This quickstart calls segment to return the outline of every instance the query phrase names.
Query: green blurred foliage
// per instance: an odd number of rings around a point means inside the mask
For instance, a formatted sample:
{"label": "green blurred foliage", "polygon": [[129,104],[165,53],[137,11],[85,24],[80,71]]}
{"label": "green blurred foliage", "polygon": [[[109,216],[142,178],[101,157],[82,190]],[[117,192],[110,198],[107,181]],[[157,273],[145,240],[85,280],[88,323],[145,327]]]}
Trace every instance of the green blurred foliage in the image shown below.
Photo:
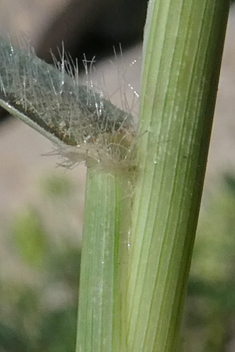
{"label": "green blurred foliage", "polygon": [[[17,270],[10,275],[0,277],[0,352],[74,352],[75,348],[78,286],[80,257],[79,241],[72,240],[74,228],[56,226],[55,235],[51,234],[49,230],[51,226],[50,219],[55,226],[55,219],[61,218],[61,212],[65,215],[64,223],[67,217],[62,204],[68,202],[68,198],[76,191],[74,186],[66,177],[55,176],[42,180],[42,198],[38,204],[32,204],[21,210],[14,220],[7,235],[9,251],[13,255]],[[44,211],[40,208],[42,204],[46,205]],[[50,202],[55,210],[50,210]],[[69,233],[64,233],[66,228]]]}
{"label": "green blurred foliage", "polygon": [[15,220],[13,227],[14,242],[20,254],[28,264],[35,265],[42,265],[44,261],[44,256],[47,248],[46,239],[47,235],[42,225],[38,215],[37,210],[31,207],[24,210]]}
{"label": "green blurred foliage", "polygon": [[229,347],[234,342],[235,336],[235,328],[234,324],[235,320],[235,177],[227,174],[224,178],[224,185],[223,190],[216,194],[210,195],[205,195],[200,214],[188,289],[188,293],[186,302],[183,326],[182,337],[183,352],[189,351],[194,352],[230,352],[234,350]]}
{"label": "green blurred foliage", "polygon": [[[42,196],[44,207],[44,212],[33,203],[21,211],[13,221],[10,232],[7,236],[14,255],[22,263],[22,271],[26,272],[27,281],[24,275],[13,281],[12,276],[1,278],[0,303],[0,352],[75,352],[75,343],[79,268],[80,252],[79,244],[72,240],[77,234],[73,233],[74,229],[67,224],[67,217],[61,203],[69,204],[68,198],[72,198],[76,194],[75,187],[66,177],[53,177],[42,180]],[[224,187],[220,193],[205,194],[203,200],[198,228],[182,327],[180,352],[231,352],[230,344],[234,341],[235,335],[235,177],[227,174],[224,178]],[[56,225],[58,214],[66,226]],[[55,216],[50,207],[59,213]]]}

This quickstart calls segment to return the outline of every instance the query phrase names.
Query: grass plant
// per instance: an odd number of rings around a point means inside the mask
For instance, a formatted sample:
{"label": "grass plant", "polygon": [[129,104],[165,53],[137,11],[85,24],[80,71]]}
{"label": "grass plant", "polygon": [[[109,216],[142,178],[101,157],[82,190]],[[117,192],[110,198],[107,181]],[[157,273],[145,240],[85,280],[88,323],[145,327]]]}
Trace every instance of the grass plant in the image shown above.
{"label": "grass plant", "polygon": [[[58,75],[54,69],[34,58],[33,54],[25,54],[21,51],[13,50],[11,45],[0,44],[2,49],[0,68],[0,105],[35,128],[59,146],[59,151],[74,163],[83,158],[88,166],[82,255],[76,352],[174,352],[177,348],[179,331],[198,217],[214,110],[229,6],[229,0],[150,0],[148,10],[144,36],[142,80],[140,103],[139,130],[135,131],[131,115],[114,108],[100,96],[78,84],[77,79],[66,75],[64,65],[59,67]],[[32,84],[32,77],[39,80],[43,86],[41,98],[49,88],[57,98],[49,107],[38,99],[39,86]],[[90,94],[88,99],[83,97],[85,93]],[[68,118],[63,116],[68,109]],[[22,63],[27,63],[30,67],[24,67]],[[17,70],[9,66],[17,65]]]}

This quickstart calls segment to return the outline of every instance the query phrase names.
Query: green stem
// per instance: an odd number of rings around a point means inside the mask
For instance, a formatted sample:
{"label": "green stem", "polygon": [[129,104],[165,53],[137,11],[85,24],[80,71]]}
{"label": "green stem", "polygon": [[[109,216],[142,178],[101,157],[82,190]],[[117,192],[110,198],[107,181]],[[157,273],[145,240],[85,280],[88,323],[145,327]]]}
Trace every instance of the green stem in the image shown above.
{"label": "green stem", "polygon": [[133,209],[133,217],[131,233],[131,247],[129,263],[129,277],[127,299],[129,309],[127,338],[128,342],[127,352],[167,352],[176,350],[178,336],[198,216],[205,170],[219,75],[229,4],[229,0],[152,0],[149,5],[144,42],[144,59],[140,111],[140,137],[138,147],[138,170]]}
{"label": "green stem", "polygon": [[127,271],[128,238],[130,213],[130,200],[131,192],[129,180],[125,174],[111,174],[103,170],[88,168],[87,179],[85,212],[81,268],[77,342],[76,352],[96,352],[125,351],[126,347],[124,318],[126,314],[125,296]]}

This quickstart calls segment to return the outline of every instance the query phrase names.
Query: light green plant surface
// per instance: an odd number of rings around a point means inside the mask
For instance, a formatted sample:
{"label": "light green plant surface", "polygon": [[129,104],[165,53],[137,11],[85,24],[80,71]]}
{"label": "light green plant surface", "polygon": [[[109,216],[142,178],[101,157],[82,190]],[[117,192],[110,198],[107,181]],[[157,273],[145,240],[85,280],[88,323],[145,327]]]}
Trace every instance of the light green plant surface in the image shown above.
{"label": "light green plant surface", "polygon": [[97,172],[97,169],[88,169],[87,180],[87,186],[83,238],[79,300],[77,346],[76,351],[94,351],[98,352],[111,351],[126,351],[126,342],[124,338],[126,329],[125,322],[126,316],[125,297],[127,274],[126,266],[128,262],[128,233],[130,225],[131,187],[130,181],[125,174],[105,172],[104,170]]}
{"label": "light green plant surface", "polygon": [[[125,341],[126,345],[120,350],[131,351],[172,351],[176,349],[181,318],[197,222],[214,108],[226,25],[228,15],[229,1],[172,1],[150,1],[145,32],[144,57],[140,110],[140,123],[137,166],[135,178],[133,208],[129,210],[132,218],[130,244],[130,254],[126,266],[120,270],[128,271],[128,282],[124,305],[124,315],[112,316],[117,322],[121,318],[120,324],[126,324],[126,329],[121,336],[115,326],[112,331],[106,329],[104,324],[100,330],[98,347],[103,351],[110,351],[111,345],[113,351],[119,351],[120,347],[114,343],[105,346],[101,343],[108,337],[115,341]],[[93,290],[98,290],[102,281],[102,289],[114,285],[112,276],[111,282],[99,280]],[[93,337],[91,332],[87,341],[82,347],[87,351],[94,351],[92,344]],[[88,183],[87,192],[87,201],[94,195],[94,189]],[[115,209],[112,195],[108,202],[111,209]],[[106,211],[99,220],[102,225],[106,220]],[[83,307],[86,300],[80,297],[79,307]],[[126,242],[128,242],[129,229],[126,228]],[[80,322],[78,328],[78,337],[82,332]],[[89,260],[84,247],[83,256]],[[113,275],[113,267],[109,266],[110,274]],[[104,330],[108,331],[106,336],[101,336]],[[89,298],[91,307],[94,296]],[[107,232],[106,236],[113,236],[112,232]],[[83,330],[87,322],[83,318]],[[85,242],[88,235],[85,230]],[[94,270],[100,270],[97,264]],[[87,208],[88,214],[93,212]],[[93,312],[86,312],[87,316]],[[95,254],[93,260],[96,263]]]}
{"label": "light green plant surface", "polygon": [[128,304],[128,351],[174,351],[177,347],[177,341],[195,234],[199,209],[217,88],[220,65],[229,5],[229,1],[196,0],[186,1],[165,0],[149,2],[148,16],[145,30],[144,55],[140,109],[140,131],[143,135],[138,144],[138,171],[133,208],[128,288],[127,296]]}

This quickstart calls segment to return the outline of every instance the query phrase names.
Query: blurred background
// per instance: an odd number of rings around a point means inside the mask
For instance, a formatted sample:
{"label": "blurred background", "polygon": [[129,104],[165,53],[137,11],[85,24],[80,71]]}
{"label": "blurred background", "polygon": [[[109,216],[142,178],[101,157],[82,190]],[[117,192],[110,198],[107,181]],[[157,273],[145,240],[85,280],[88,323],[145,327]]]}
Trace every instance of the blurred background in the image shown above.
{"label": "blurred background", "polygon": [[[78,285],[86,170],[83,164],[69,171],[56,165],[62,161],[57,157],[46,155],[54,149],[51,143],[21,122],[0,111],[0,324],[0,352],[74,351],[76,326]],[[207,170],[199,222],[182,327],[180,351],[203,352],[235,352],[235,115],[235,8],[232,4],[229,20]],[[0,35],[25,36],[34,47],[39,57],[51,62],[50,49],[56,54],[62,43],[73,59],[77,58],[82,78],[84,53],[87,61],[95,60],[94,79],[102,80],[102,87],[117,106],[123,106],[123,99],[127,99],[130,108],[137,114],[138,106],[133,100],[133,89],[139,93],[141,61],[141,44],[147,4],[145,0],[50,0],[41,2],[34,0],[0,0]],[[120,43],[123,52],[120,56]],[[114,57],[114,48],[117,53]]]}

